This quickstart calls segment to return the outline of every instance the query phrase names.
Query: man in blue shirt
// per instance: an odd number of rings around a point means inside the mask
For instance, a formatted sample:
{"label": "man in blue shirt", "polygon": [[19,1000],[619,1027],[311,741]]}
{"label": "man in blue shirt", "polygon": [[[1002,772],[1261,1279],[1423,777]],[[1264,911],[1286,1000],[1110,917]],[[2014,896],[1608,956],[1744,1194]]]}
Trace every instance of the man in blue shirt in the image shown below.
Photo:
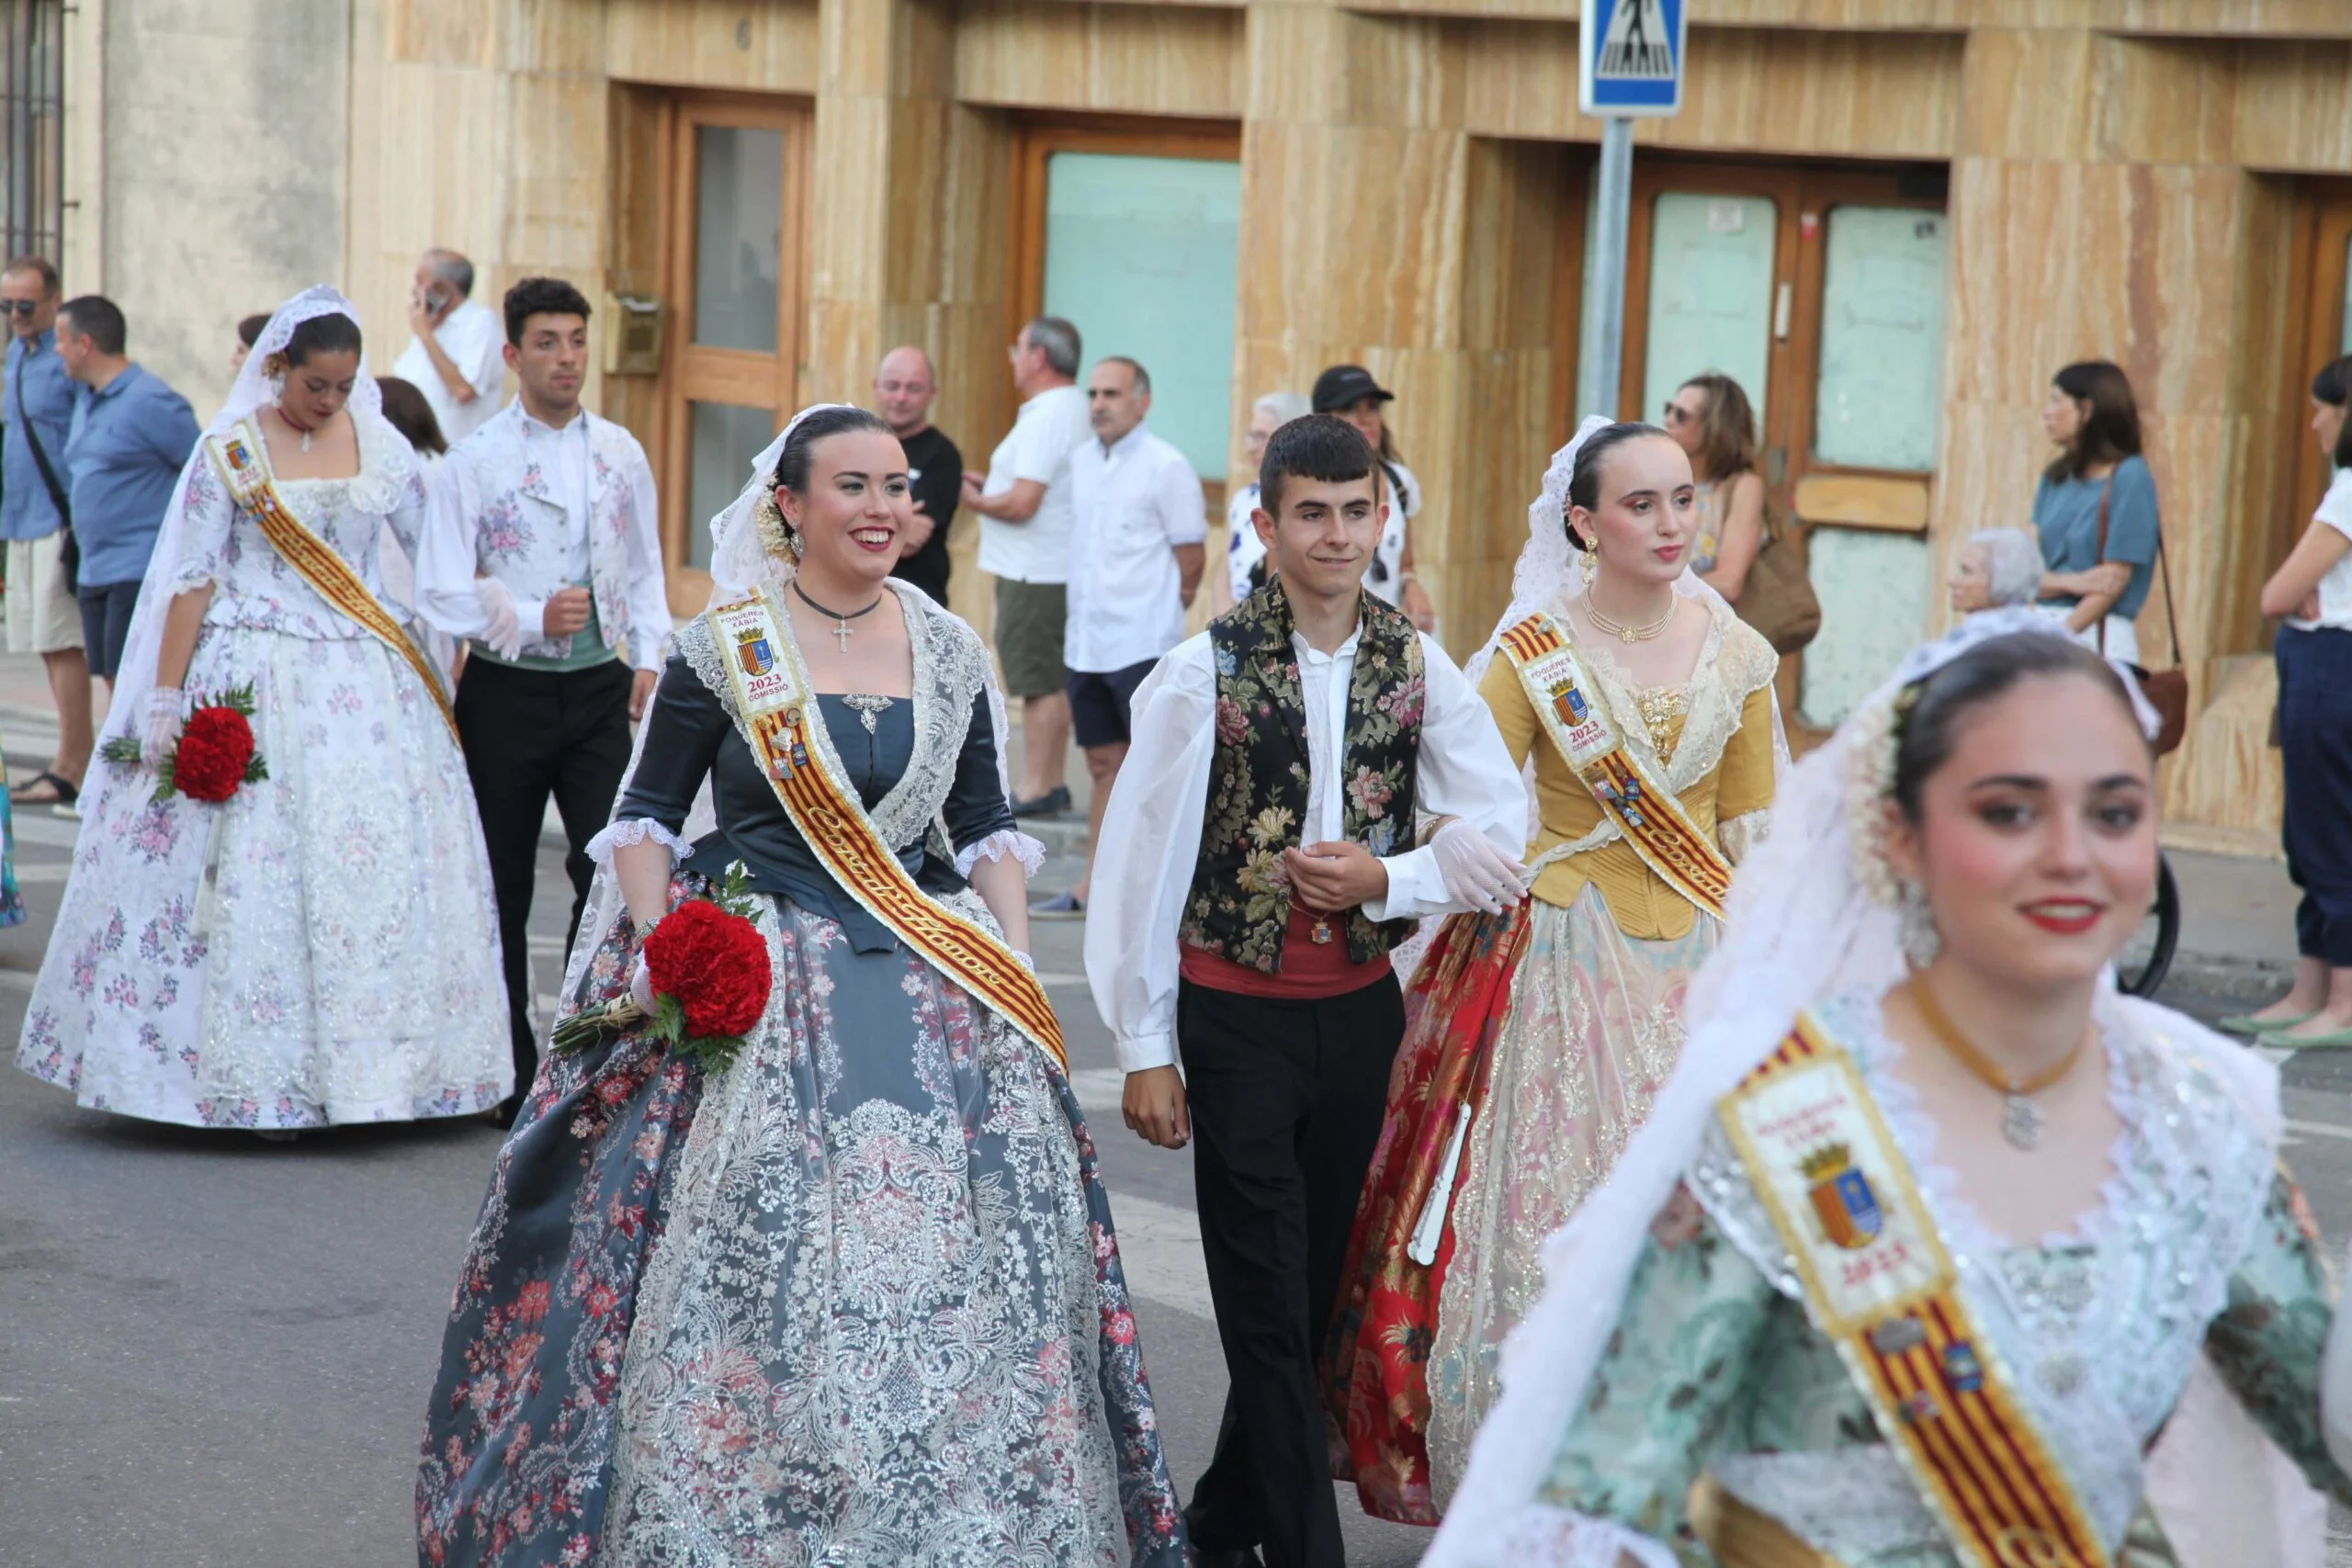
{"label": "man in blue shirt", "polygon": [[6,310],[11,333],[0,382],[0,539],[6,542],[6,619],[9,649],[41,653],[60,718],[59,748],[49,767],[9,793],[17,804],[71,806],[78,793],[92,750],[90,682],[83,648],[80,612],[66,558],[71,478],[64,449],[77,393],[55,350],[53,327],[60,299],[57,271],[46,258],[23,254],[0,266],[0,310]]}
{"label": "man in blue shirt", "polygon": [[84,389],[64,449],[73,484],[70,498],[80,557],[77,591],[88,666],[112,691],[141,581],[178,477],[201,434],[187,400],[127,357],[127,323],[119,308],[101,296],[83,296],[62,306],[55,327],[55,348],[70,377]]}

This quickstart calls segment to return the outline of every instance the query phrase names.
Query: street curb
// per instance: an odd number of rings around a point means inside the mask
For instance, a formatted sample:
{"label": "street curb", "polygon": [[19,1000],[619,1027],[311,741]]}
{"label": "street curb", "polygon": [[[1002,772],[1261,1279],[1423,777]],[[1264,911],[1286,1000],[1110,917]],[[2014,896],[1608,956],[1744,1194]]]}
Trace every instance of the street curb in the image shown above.
{"label": "street curb", "polygon": [[2193,993],[2226,1000],[2270,1000],[2284,993],[2294,980],[2293,962],[2245,957],[2177,953],[2165,981],[2164,990]]}

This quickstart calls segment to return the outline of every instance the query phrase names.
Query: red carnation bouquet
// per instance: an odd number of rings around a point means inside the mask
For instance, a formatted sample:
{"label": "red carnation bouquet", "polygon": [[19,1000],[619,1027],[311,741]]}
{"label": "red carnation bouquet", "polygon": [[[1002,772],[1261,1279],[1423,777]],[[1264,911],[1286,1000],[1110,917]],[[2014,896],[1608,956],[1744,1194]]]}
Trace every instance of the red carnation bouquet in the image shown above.
{"label": "red carnation bouquet", "polygon": [[594,1043],[608,1032],[627,1032],[641,1026],[675,1054],[714,1070],[729,1064],[765,1010],[772,985],[767,942],[752,919],[753,905],[744,864],[738,861],[729,867],[723,884],[708,897],[689,898],[654,926],[644,941],[644,957],[655,1005],[650,1015],[633,998],[624,997],[558,1022],[551,1042],[558,1050],[577,1050]]}
{"label": "red carnation bouquet", "polygon": [[[198,700],[170,755],[161,761],[153,800],[161,801],[181,795],[217,805],[227,802],[243,785],[268,778],[266,763],[258,752],[250,719],[257,709],[250,682],[209,701]],[[101,754],[108,760],[136,765],[141,761],[140,740],[126,735],[107,743]]]}

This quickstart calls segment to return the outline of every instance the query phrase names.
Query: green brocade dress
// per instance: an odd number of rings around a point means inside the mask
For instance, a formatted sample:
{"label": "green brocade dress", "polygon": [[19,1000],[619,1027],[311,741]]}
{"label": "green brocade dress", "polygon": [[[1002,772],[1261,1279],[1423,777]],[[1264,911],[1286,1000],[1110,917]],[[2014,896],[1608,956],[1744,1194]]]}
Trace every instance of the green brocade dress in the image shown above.
{"label": "green brocade dress", "polygon": [[[1934,1127],[1887,1068],[1898,1049],[1883,1033],[1875,996],[1848,996],[1815,1015],[1860,1066],[1960,1267],[1962,1292],[2079,1490],[2108,1548],[2124,1562],[2157,1561],[2124,1551],[2143,1487],[2143,1456],[2172,1413],[2199,1351],[2259,1426],[2314,1485],[2352,1499],[2352,1485],[2323,1447],[2318,1392],[2332,1297],[2302,1200],[2233,1087],[2200,1056],[2230,1046],[2162,1009],[2114,999],[2102,1004],[2111,1098],[2124,1125],[2102,1205],[2068,1232],[2010,1248],[1984,1230],[1933,1156]],[[1612,1563],[1621,1544],[1653,1561],[1713,1563],[1690,1529],[1689,1493],[1702,1476],[1847,1568],[1962,1568],[1962,1562],[1887,1444],[1833,1347],[1809,1323],[1778,1240],[1736,1156],[1717,1129],[1655,1225],[1581,1408],[1555,1447],[1533,1513],[1565,1510],[1599,1523],[1567,1561]]]}

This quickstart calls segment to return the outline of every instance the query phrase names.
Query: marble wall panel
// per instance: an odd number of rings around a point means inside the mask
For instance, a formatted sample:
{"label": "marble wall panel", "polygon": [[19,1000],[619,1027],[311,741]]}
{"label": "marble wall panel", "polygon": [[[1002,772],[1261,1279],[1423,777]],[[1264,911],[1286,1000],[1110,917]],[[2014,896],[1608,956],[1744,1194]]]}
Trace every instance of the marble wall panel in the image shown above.
{"label": "marble wall panel", "polygon": [[961,101],[1077,111],[1233,118],[1240,117],[1243,96],[1242,10],[1199,6],[1078,4],[1073,0],[966,0],[957,10],[955,94]]}
{"label": "marble wall panel", "polygon": [[605,60],[615,78],[717,89],[807,94],[816,89],[819,54],[818,0],[606,0]]}
{"label": "marble wall panel", "polygon": [[2251,167],[2339,174],[2352,169],[2352,44],[2262,39],[2240,44],[2237,53],[2239,77],[2233,146],[2236,156]]}
{"label": "marble wall panel", "polygon": [[[1767,32],[1751,28],[1711,26],[1694,30],[1685,110],[1674,118],[1636,122],[1636,145],[1678,149],[1883,158],[1940,159],[1952,155],[1960,124],[1962,39],[1931,33]],[[1577,112],[1576,28],[1572,20],[1542,23],[1488,22],[1458,25],[1464,82],[1464,125],[1477,133],[1597,142],[1602,126]]]}
{"label": "marble wall panel", "polygon": [[496,0],[498,30],[497,55],[499,64],[506,70],[603,76],[606,72],[606,0]]}
{"label": "marble wall panel", "polygon": [[484,68],[496,64],[500,17],[495,7],[475,0],[385,0],[386,52],[390,60],[401,62]]}
{"label": "marble wall panel", "polygon": [[502,255],[536,267],[562,273],[594,294],[600,289],[608,251],[605,228],[609,209],[611,86],[597,76],[518,73],[507,77],[508,133],[515,152],[507,197]]}

